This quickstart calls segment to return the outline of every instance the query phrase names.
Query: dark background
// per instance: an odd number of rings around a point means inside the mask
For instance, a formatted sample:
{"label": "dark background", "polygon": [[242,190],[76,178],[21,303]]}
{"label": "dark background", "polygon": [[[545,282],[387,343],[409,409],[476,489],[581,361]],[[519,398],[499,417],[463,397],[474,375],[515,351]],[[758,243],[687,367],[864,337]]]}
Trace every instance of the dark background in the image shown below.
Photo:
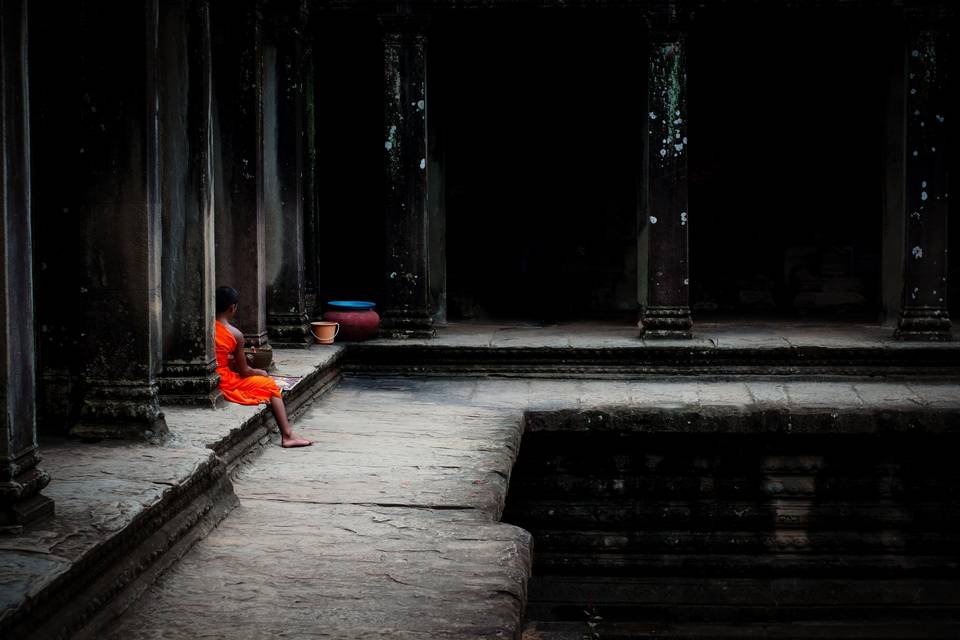
{"label": "dark background", "polygon": [[[646,75],[645,26],[630,12],[518,11],[434,15],[429,29],[428,64],[431,129],[442,136],[445,164],[448,315],[452,319],[507,318],[537,320],[608,317],[635,319],[637,279],[636,227]],[[696,319],[714,316],[807,317],[877,321],[880,307],[886,90],[895,25],[882,10],[765,9],[752,4],[749,12],[726,5],[714,14],[700,11],[688,38],[691,305]],[[316,39],[319,203],[327,240],[322,243],[321,299],[354,298],[381,300],[383,288],[382,43],[373,17],[337,15],[319,27]],[[957,317],[958,268],[952,267],[950,303]],[[949,225],[952,246],[956,246],[959,224]]]}

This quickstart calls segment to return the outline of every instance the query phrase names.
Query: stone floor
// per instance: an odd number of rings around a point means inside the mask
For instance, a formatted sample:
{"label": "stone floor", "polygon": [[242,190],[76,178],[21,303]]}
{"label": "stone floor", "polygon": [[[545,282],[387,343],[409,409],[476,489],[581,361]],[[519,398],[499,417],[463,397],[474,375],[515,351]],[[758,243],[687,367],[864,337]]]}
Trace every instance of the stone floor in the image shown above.
{"label": "stone floor", "polygon": [[110,638],[312,638],[510,638],[519,629],[531,548],[527,533],[498,521],[520,436],[523,410],[604,406],[784,408],[797,411],[826,407],[836,410],[918,408],[960,409],[960,392],[954,384],[726,382],[717,383],[435,379],[413,379],[348,379],[315,405],[296,424],[298,431],[318,441],[314,447],[292,451],[271,448],[239,473],[234,486],[242,504],[109,629]]}
{"label": "stone floor", "polygon": [[[349,379],[300,418],[296,427],[319,440],[317,446],[299,452],[270,447],[235,479],[241,504],[212,535],[195,548],[113,630],[120,637],[194,637],[200,634],[182,625],[178,611],[188,610],[208,621],[208,637],[240,637],[233,631],[248,609],[259,611],[247,637],[287,629],[287,636],[380,637],[504,637],[517,622],[529,550],[524,533],[495,522],[501,510],[523,410],[619,405],[661,407],[752,407],[870,409],[927,407],[960,410],[960,386],[944,382],[828,382],[653,380],[429,379]],[[43,467],[54,479],[44,493],[56,500],[57,516],[21,535],[0,537],[0,629],[70,576],[83,583],[90,556],[116,557],[116,542],[151,517],[185,487],[224,460],[216,454],[259,447],[250,423],[263,419],[264,409],[229,405],[219,410],[165,407],[172,437],[162,445],[43,440]],[[846,345],[901,349],[886,329],[870,325],[697,323],[697,339],[723,349],[781,344]],[[606,348],[638,346],[635,327],[598,323],[538,327],[516,324],[455,324],[441,329],[433,345],[541,346],[586,344]],[[301,351],[277,351],[278,374],[311,375],[344,354],[340,345]],[[276,605],[286,597],[285,588],[298,600],[290,619]],[[929,349],[958,349],[957,342],[925,345]],[[387,347],[416,341],[373,341]],[[247,576],[272,575],[274,582]]]}
{"label": "stone floor", "polygon": [[[41,439],[42,468],[53,478],[43,493],[55,501],[56,517],[27,529],[20,535],[0,537],[0,629],[39,600],[51,598],[50,591],[75,574],[91,570],[126,539],[133,540],[146,521],[154,517],[169,517],[167,503],[175,502],[185,489],[218,471],[223,475],[223,460],[213,451],[263,418],[266,408],[228,403],[219,410],[163,406],[171,436],[161,444],[108,441],[87,443],[61,438]],[[303,350],[276,351],[277,372],[295,376],[307,376],[322,369],[343,352],[341,346]]]}

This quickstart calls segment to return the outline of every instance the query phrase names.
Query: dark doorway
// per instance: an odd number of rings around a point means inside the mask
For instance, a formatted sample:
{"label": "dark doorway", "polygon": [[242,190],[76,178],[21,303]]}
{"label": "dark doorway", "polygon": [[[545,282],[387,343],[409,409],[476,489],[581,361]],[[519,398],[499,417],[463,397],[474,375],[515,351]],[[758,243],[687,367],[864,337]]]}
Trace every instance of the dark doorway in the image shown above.
{"label": "dark doorway", "polygon": [[315,119],[317,204],[320,212],[317,245],[319,254],[318,295],[320,302],[336,299],[356,299],[383,302],[385,244],[383,138],[383,51],[380,28],[374,16],[335,12],[315,21],[314,42],[314,74],[312,106]]}
{"label": "dark doorway", "polygon": [[881,12],[759,10],[753,5],[750,14],[736,15],[725,5],[721,15],[701,15],[689,38],[691,294],[695,318],[719,312],[782,316],[810,315],[875,320],[879,309],[881,260],[884,101],[888,76],[885,51],[887,21]]}
{"label": "dark doorway", "polygon": [[640,144],[645,85],[645,61],[641,21],[612,14],[539,11],[531,15],[520,11],[451,19],[432,31],[429,78],[433,91],[442,91],[446,170],[449,318],[517,318],[544,321],[635,313],[637,281],[636,221],[637,185],[641,161]]}

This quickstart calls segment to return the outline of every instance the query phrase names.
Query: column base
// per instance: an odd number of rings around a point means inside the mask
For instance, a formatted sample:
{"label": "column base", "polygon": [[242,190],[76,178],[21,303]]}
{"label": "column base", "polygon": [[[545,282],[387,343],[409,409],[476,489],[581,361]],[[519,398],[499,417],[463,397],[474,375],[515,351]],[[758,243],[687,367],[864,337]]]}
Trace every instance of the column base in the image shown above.
{"label": "column base", "polygon": [[0,506],[0,534],[9,534],[16,535],[22,533],[24,527],[30,524],[53,517],[55,510],[54,500],[38,494],[12,504]]}
{"label": "column base", "polygon": [[309,348],[313,341],[310,330],[308,314],[269,314],[268,319],[268,332],[270,344],[277,348]]}
{"label": "column base", "polygon": [[644,308],[639,325],[641,339],[692,339],[692,320],[689,306],[675,307],[656,306]]}
{"label": "column base", "polygon": [[379,335],[381,338],[400,339],[430,339],[436,336],[433,315],[425,313],[413,313],[402,311],[385,310],[381,320]]}
{"label": "column base", "polygon": [[95,381],[88,381],[88,387],[81,411],[80,421],[70,429],[70,435],[84,439],[107,439],[156,440],[166,435],[168,431],[164,416],[159,407],[159,396],[157,384],[153,384]]}
{"label": "column base", "polygon": [[905,307],[900,314],[897,327],[894,333],[895,339],[902,341],[948,341],[952,340],[951,331],[951,323],[948,311],[942,308],[924,307]]}
{"label": "column base", "polygon": [[216,360],[209,363],[164,362],[163,373],[158,379],[160,398],[161,402],[179,405],[216,408],[224,405],[223,393],[219,390],[219,376],[216,372]]}
{"label": "column base", "polygon": [[54,504],[52,500],[38,493],[49,484],[50,478],[48,474],[34,465],[39,461],[39,455],[35,447],[15,462],[8,471],[16,472],[26,466],[30,467],[26,470],[18,473],[13,478],[0,483],[0,533],[20,533],[25,525],[52,516],[54,511]]}

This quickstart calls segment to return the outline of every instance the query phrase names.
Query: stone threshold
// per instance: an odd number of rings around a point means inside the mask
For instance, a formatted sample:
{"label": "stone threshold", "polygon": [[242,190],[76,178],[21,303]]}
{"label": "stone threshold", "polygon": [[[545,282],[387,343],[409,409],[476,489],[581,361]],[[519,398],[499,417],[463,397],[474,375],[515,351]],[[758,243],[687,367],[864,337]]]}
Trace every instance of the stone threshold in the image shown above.
{"label": "stone threshold", "polygon": [[[163,406],[171,435],[161,444],[105,441],[93,444],[64,439],[41,442],[44,469],[53,477],[44,493],[55,501],[57,512],[53,520],[28,528],[22,535],[0,537],[0,638],[96,637],[99,626],[119,614],[142,594],[164,570],[178,561],[196,542],[206,536],[238,503],[230,477],[237,467],[258,455],[267,446],[278,446],[275,422],[266,406],[242,406],[229,403],[220,409]],[[318,398],[340,381],[344,346],[274,351],[275,373],[303,378],[283,395],[291,418],[296,419]]]}

